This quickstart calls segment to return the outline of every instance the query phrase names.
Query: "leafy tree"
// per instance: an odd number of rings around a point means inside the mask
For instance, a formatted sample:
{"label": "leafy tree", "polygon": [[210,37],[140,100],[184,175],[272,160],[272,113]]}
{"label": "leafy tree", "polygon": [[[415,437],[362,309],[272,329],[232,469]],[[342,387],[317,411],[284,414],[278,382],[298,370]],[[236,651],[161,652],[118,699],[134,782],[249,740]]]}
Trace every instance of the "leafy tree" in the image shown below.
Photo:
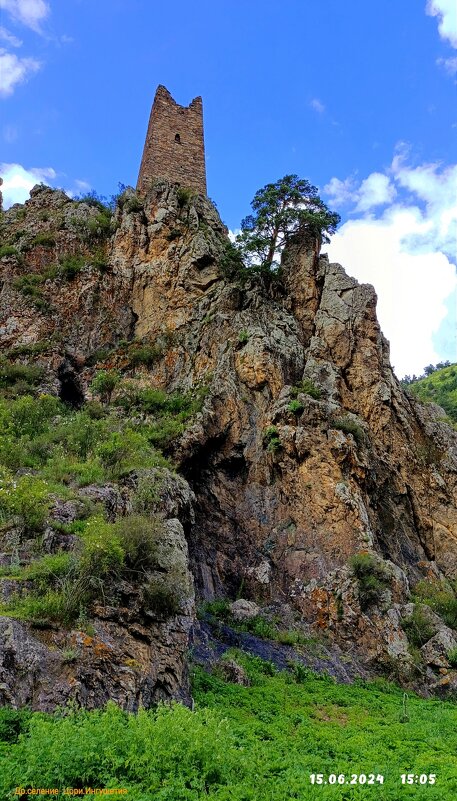
{"label": "leafy tree", "polygon": [[256,193],[251,205],[254,213],[244,218],[241,224],[241,233],[237,238],[236,243],[246,261],[252,265],[259,265],[262,270],[269,270],[279,266],[279,259],[284,247],[292,236],[300,232],[308,231],[318,237],[320,241],[329,242],[329,234],[334,233],[340,220],[339,214],[330,211],[317,194],[317,189],[306,180],[294,175],[286,175],[275,183],[270,183]]}
{"label": "leafy tree", "polygon": [[91,383],[91,390],[98,395],[104,403],[109,403],[113,392],[120,380],[120,376],[119,372],[115,370],[107,371],[102,370],[96,374]]}

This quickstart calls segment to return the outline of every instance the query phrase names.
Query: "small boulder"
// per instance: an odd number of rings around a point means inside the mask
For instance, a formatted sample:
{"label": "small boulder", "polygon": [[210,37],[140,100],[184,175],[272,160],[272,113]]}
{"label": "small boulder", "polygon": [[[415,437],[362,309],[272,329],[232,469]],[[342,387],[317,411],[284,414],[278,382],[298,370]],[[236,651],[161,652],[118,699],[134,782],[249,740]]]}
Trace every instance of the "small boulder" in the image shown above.
{"label": "small boulder", "polygon": [[238,664],[234,659],[221,659],[216,663],[215,667],[218,674],[222,676],[224,680],[233,683],[244,686],[249,686],[250,682],[243,667]]}
{"label": "small boulder", "polygon": [[254,602],[243,599],[238,599],[230,604],[230,613],[235,620],[241,622],[254,618],[260,613],[260,607]]}

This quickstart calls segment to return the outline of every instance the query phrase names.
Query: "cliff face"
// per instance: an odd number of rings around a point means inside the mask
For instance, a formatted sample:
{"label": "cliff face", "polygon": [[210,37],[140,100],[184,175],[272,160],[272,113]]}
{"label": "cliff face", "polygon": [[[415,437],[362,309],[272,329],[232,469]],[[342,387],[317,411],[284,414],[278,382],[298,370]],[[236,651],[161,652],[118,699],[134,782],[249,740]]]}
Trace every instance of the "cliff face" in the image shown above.
{"label": "cliff face", "polygon": [[[429,606],[430,632],[418,656],[411,651],[404,629],[416,613],[410,594],[420,582],[452,592],[450,582],[457,578],[457,433],[444,422],[441,409],[420,404],[403,391],[390,368],[388,347],[376,318],[376,296],[372,286],[359,284],[319,252],[314,239],[295,239],[284,254],[280,276],[269,282],[238,277],[227,250],[226,231],[210,201],[162,183],[140,201],[128,192],[115,216],[116,231],[97,245],[96,259],[92,240],[72,234],[71,219],[80,215],[79,234],[97,212],[48,189],[35,189],[23,212],[17,207],[6,213],[2,232],[6,242],[31,240],[22,257],[5,255],[0,331],[5,349],[47,340],[50,348],[35,358],[47,369],[44,388],[68,397],[85,396],[95,367],[115,367],[128,373],[124,345],[134,338],[157,345],[156,360],[142,375],[143,384],[169,391],[207,389],[203,408],[169,447],[187,503],[170,505],[162,491],[158,513],[175,521],[175,548],[189,551],[189,567],[200,599],[242,597],[279,610],[295,610],[302,623],[372,669],[392,671],[428,686],[453,686],[456,678],[447,658],[457,636]],[[63,682],[67,698],[76,675],[82,702],[96,705],[112,695],[127,707],[163,696],[186,697],[185,649],[194,610],[190,599],[185,611],[165,623],[144,619],[138,634],[138,607],[124,599],[121,611],[93,608],[95,639],[112,647],[109,670],[89,652]],[[38,641],[37,662],[45,665],[50,639],[84,637],[78,631],[40,635],[26,624],[2,618],[4,671],[11,676],[22,666],[5,667],[7,654]],[[43,308],[35,296],[24,294],[23,274],[41,274],[44,266],[70,250],[83,256],[84,266],[70,281],[58,275],[38,284]],[[51,244],[39,245],[44,210],[52,224],[56,214],[65,222]],[[129,690],[115,691],[122,678],[121,662],[131,650],[140,668],[129,677]],[[35,677],[10,697],[15,703],[34,702],[42,677]],[[45,704],[52,707],[57,695],[48,686]],[[53,674],[63,677],[61,664]],[[109,358],[99,349],[109,346]]]}

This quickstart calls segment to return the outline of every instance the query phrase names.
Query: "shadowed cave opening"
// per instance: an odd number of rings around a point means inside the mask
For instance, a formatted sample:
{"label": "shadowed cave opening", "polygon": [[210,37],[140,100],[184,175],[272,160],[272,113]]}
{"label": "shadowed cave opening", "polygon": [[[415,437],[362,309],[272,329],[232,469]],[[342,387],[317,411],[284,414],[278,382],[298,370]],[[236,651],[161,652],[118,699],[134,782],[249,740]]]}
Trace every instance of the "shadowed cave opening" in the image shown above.
{"label": "shadowed cave opening", "polygon": [[57,375],[60,384],[59,397],[61,401],[75,409],[81,408],[84,403],[85,398],[80,379],[74,367],[68,359],[65,359],[58,368]]}

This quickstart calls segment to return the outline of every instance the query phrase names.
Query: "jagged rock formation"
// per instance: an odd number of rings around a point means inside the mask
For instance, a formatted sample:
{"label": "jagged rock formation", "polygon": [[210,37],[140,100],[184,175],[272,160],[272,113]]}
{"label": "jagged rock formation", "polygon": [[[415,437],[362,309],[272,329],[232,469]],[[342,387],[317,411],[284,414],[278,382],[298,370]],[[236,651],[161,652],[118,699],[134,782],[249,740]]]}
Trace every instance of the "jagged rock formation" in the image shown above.
{"label": "jagged rock formation", "polygon": [[[160,345],[160,356],[144,380],[164,389],[209,387],[202,411],[171,449],[187,496],[187,511],[163,497],[183,554],[185,532],[190,552],[189,563],[199,598],[236,597],[296,610],[310,630],[321,633],[372,670],[396,670],[401,679],[414,676],[414,661],[402,623],[412,614],[411,589],[424,577],[444,582],[457,578],[457,434],[443,421],[439,407],[424,406],[403,392],[390,367],[388,346],[376,318],[376,294],[370,285],[360,285],[318,251],[316,240],[298,236],[284,253],[280,276],[268,283],[257,278],[239,279],[227,253],[227,233],[211,201],[164,183],[155,186],[140,204],[129,191],[115,214],[116,232],[103,242],[104,271],[95,265],[90,246],[77,236],[95,214],[91,207],[73,203],[58,192],[37,187],[25,206],[7,211],[2,225],[5,241],[27,242],[20,262],[13,254],[3,257],[0,333],[4,349],[49,339],[50,351],[36,358],[48,369],[45,389],[62,393],[62,374],[85,396],[95,365],[123,368],[122,343],[134,337]],[[84,704],[96,705],[111,697],[130,708],[162,696],[186,697],[185,650],[193,607],[172,623],[143,622],[139,627],[134,599],[118,610],[94,609],[97,646],[88,643],[76,677],[67,679],[44,639],[18,621],[2,619],[3,669],[10,677],[23,668],[30,672],[15,695],[3,675],[3,701],[51,706],[56,698],[55,685],[64,699],[76,694]],[[455,645],[454,633],[435,615],[433,636],[423,645],[418,683],[434,687],[456,683],[445,653]],[[71,249],[85,257],[84,268],[69,282],[51,278],[40,285],[45,308],[16,288],[24,270],[37,274],[48,261]],[[371,554],[379,592],[366,598],[350,557],[362,553]],[[51,247],[39,245],[39,235],[48,224],[42,212],[63,221]],[[141,682],[119,667],[127,653],[141,666]],[[109,666],[93,654],[101,647],[111,647]],[[93,357],[99,348],[111,347],[109,361]],[[38,675],[31,676],[27,653],[33,653]],[[54,646],[63,634],[54,632]],[[39,677],[49,671],[50,683]]]}

